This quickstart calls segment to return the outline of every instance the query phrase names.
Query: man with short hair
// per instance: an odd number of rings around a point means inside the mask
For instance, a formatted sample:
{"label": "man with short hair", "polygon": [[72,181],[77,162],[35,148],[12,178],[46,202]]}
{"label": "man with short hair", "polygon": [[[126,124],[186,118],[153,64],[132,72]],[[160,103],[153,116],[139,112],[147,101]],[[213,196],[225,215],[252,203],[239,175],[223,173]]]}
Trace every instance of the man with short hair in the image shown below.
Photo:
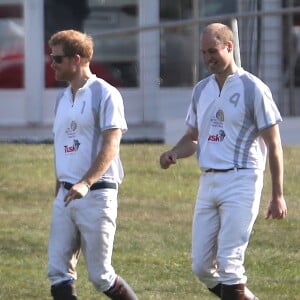
{"label": "man with short hair", "polygon": [[89,36],[76,30],[66,30],[55,33],[49,40],[49,45],[52,51],[51,58],[56,80],[69,82],[69,86],[58,95],[55,110],[55,118],[53,127],[56,180],[56,197],[54,201],[48,251],[49,260],[48,265],[48,276],[51,282],[51,294],[55,300],[76,300],[77,296],[74,282],[77,278],[76,267],[81,251],[85,259],[89,278],[98,291],[102,292],[112,299],[127,300],[136,300],[137,298],[130,286],[117,274],[111,264],[113,244],[116,228],[118,187],[123,178],[123,169],[119,155],[119,151],[122,134],[128,129],[124,115],[123,100],[118,90],[92,73],[89,66],[93,53],[93,39]]}
{"label": "man with short hair", "polygon": [[257,299],[245,286],[247,280],[244,267],[244,257],[254,223],[258,214],[263,183],[263,175],[268,150],[272,192],[266,218],[283,219],[287,213],[287,208],[283,195],[283,156],[278,123],[282,120],[269,89],[259,78],[236,66],[233,54],[234,46],[233,33],[227,25],[214,23],[205,27],[201,37],[201,50],[204,62],[212,74],[198,83],[194,88],[186,120],[188,130],[174,147],[160,156],[161,167],[166,170],[179,159],[196,154],[202,173],[195,207],[192,234],[192,268],[197,277],[216,295],[223,300],[252,300]]}

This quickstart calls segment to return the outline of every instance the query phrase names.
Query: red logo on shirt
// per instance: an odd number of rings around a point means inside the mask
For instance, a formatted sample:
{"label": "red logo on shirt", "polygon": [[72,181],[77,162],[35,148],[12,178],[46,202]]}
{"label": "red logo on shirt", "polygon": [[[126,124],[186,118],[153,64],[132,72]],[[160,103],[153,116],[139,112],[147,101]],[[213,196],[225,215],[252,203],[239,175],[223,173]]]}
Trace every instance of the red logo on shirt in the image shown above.
{"label": "red logo on shirt", "polygon": [[73,143],[74,144],[70,146],[66,145],[65,144],[64,149],[65,153],[68,153],[77,152],[79,148],[80,144],[78,140],[74,140]]}
{"label": "red logo on shirt", "polygon": [[226,135],[224,131],[222,129],[221,131],[220,129],[219,134],[214,135],[210,135],[208,138],[208,141],[216,142],[220,142],[223,141]]}

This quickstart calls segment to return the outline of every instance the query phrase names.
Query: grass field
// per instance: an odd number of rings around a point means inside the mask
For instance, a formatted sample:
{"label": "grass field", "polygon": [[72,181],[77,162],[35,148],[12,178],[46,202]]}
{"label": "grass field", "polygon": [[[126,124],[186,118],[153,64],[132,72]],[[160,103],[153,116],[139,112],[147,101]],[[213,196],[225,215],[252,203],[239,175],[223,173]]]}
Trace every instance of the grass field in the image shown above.
{"label": "grass field", "polygon": [[[118,228],[113,259],[114,268],[133,286],[140,300],[160,299],[167,300],[215,299],[194,276],[191,271],[190,262],[191,221],[200,172],[194,158],[180,161],[177,166],[166,171],[159,168],[158,159],[161,152],[166,149],[165,145],[146,145],[123,144],[121,153],[126,174],[126,178],[120,189]],[[0,300],[16,300],[51,299],[49,293],[49,284],[46,275],[48,233],[54,190],[54,175],[52,157],[52,145],[0,144],[0,281]],[[269,175],[267,171],[260,213],[254,228],[246,259],[248,286],[255,291],[261,300],[293,300],[300,299],[300,241],[299,237],[300,217],[300,146],[284,147],[285,159],[285,195],[289,209],[288,218],[282,221],[264,220],[264,214],[270,192]],[[87,278],[83,259],[78,265],[79,279],[77,283],[79,299],[85,300],[108,299],[101,294],[97,294]]]}

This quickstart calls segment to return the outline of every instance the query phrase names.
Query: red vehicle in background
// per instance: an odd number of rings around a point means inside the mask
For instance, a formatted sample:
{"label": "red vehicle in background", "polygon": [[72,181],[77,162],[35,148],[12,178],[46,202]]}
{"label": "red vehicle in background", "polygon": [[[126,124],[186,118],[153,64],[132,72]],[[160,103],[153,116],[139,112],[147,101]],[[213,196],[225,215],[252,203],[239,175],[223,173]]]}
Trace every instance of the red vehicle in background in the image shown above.
{"label": "red vehicle in background", "polygon": [[[0,46],[0,88],[24,88],[24,31],[22,13],[22,6],[19,4],[11,4],[9,5],[0,5],[0,37],[1,41]],[[91,61],[91,70],[99,77],[118,87],[125,85],[119,77],[118,79],[118,73],[111,66],[103,64],[98,61]],[[61,83],[57,82],[54,77],[54,73],[51,67],[51,60],[49,56],[49,50],[46,44],[45,47],[45,87],[48,88],[61,86]]]}
{"label": "red vehicle in background", "polygon": [[[15,47],[10,52],[9,50],[5,53],[0,53],[0,88],[24,88],[24,57],[23,44],[17,52]],[[113,77],[112,73],[109,70],[105,65],[101,63],[96,61],[91,61],[91,69],[94,74],[97,74],[98,77],[102,78],[113,85],[119,87],[123,86],[123,82]],[[61,83],[56,81],[54,77],[54,72],[51,66],[51,60],[48,51],[45,51],[45,88],[57,87],[61,86]]]}

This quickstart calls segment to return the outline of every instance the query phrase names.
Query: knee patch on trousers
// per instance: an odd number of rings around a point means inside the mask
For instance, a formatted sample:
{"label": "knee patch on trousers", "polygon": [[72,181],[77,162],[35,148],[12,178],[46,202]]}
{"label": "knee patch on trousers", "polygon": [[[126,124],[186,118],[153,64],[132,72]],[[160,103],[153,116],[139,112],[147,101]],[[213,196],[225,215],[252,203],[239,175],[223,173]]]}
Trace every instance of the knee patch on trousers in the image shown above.
{"label": "knee patch on trousers", "polygon": [[198,264],[194,263],[192,265],[192,270],[193,272],[197,277],[200,281],[206,284],[206,278],[211,278],[211,274],[210,269],[205,268],[202,264]]}

